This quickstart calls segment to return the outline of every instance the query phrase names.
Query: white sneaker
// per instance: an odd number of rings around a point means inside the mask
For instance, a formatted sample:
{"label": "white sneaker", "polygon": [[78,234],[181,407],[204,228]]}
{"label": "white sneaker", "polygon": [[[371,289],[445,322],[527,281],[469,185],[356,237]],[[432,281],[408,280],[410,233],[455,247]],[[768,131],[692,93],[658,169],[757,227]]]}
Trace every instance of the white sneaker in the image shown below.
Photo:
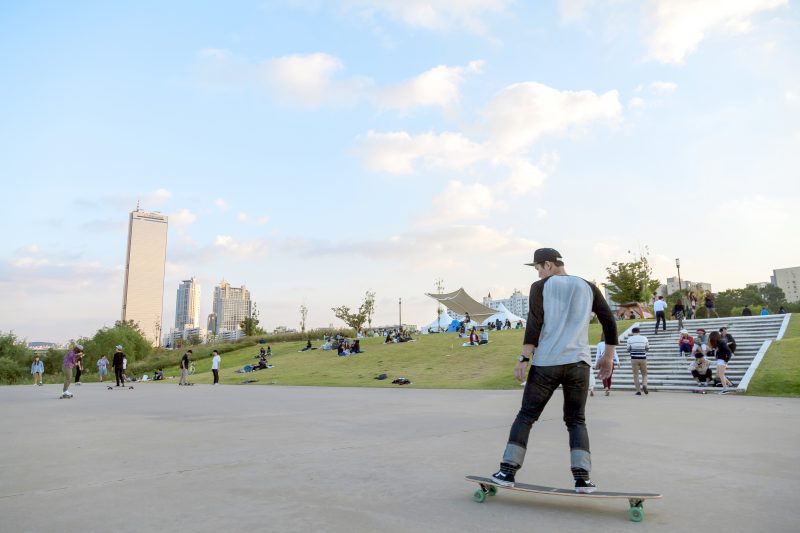
{"label": "white sneaker", "polygon": [[519,385],[524,387],[526,385],[527,381],[524,381],[520,383],[521,384]]}

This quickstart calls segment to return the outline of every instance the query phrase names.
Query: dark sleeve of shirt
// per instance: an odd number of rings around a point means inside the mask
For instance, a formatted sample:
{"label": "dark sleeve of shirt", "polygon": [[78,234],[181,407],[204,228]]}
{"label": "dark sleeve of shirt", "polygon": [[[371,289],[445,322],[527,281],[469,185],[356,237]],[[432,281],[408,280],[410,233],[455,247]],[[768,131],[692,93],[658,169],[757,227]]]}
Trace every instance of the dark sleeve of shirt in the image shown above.
{"label": "dark sleeve of shirt", "polygon": [[611,310],[599,289],[594,284],[589,283],[593,293],[593,301],[592,312],[594,312],[600,322],[605,338],[606,345],[618,345],[618,334],[616,320]]}
{"label": "dark sleeve of shirt", "polygon": [[530,344],[537,348],[544,321],[543,290],[545,282],[550,278],[546,278],[532,284],[529,295],[529,310],[523,344]]}

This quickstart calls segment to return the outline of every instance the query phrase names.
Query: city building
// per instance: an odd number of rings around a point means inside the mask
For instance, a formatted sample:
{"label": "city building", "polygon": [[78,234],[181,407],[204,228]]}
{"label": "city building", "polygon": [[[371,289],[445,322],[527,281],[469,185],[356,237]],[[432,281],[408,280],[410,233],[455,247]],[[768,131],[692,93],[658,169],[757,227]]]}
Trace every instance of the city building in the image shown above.
{"label": "city building", "polygon": [[240,325],[243,320],[251,316],[251,307],[250,294],[244,285],[238,288],[232,286],[223,279],[218,286],[214,288],[214,296],[213,311],[216,316],[216,321],[214,333],[218,335],[225,331],[236,331],[240,329]]}
{"label": "city building", "polygon": [[209,333],[215,334],[217,330],[217,315],[213,312],[208,315],[206,328]]}
{"label": "city building", "polygon": [[682,279],[680,286],[679,286],[677,277],[669,277],[665,286],[663,285],[659,287],[658,294],[663,296],[667,296],[681,290],[685,292],[693,291],[697,294],[712,290],[711,284],[703,282],[694,282]]}
{"label": "city building", "polygon": [[237,340],[244,337],[244,331],[240,329],[238,330],[223,330],[218,334],[217,339],[219,341],[223,341],[228,342]]}
{"label": "city building", "polygon": [[771,280],[771,284],[780,288],[784,291],[787,302],[793,303],[800,302],[800,266],[794,267],[778,269],[773,270],[773,274]]}
{"label": "city building", "polygon": [[173,348],[191,345],[201,344],[205,342],[208,334],[204,328],[197,327],[195,328],[186,328],[180,329],[176,328],[172,328],[168,334],[164,335],[163,341],[164,345]]}
{"label": "city building", "polygon": [[748,288],[763,289],[767,287],[771,283],[767,282],[756,282],[754,283],[750,283],[746,284],[747,289]]}
{"label": "city building", "polygon": [[130,214],[122,309],[122,320],[137,323],[147,339],[155,345],[159,343],[161,335],[168,221],[168,217],[162,214],[143,212],[138,208]]}
{"label": "city building", "polygon": [[196,328],[200,326],[199,320],[200,302],[200,287],[195,278],[193,276],[191,279],[182,281],[179,286],[177,291],[175,323],[175,328],[181,330],[188,328]]}
{"label": "city building", "polygon": [[510,298],[493,300],[490,294],[483,298],[483,304],[494,309],[498,309],[502,303],[510,312],[526,320],[528,315],[529,307],[529,300],[528,295],[524,294],[515,288]]}

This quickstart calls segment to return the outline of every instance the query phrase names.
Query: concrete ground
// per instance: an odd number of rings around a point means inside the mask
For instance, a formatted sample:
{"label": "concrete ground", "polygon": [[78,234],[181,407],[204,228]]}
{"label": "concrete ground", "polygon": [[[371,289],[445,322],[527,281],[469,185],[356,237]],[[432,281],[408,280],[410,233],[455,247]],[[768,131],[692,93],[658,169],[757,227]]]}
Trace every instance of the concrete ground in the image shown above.
{"label": "concrete ground", "polygon": [[[656,392],[641,398],[626,392],[589,398],[588,416],[594,463],[593,479],[602,490],[661,492],[665,498],[645,503],[644,523],[628,522],[626,501],[535,495],[505,491],[479,505],[470,499],[475,485],[464,481],[465,474],[490,475],[496,468],[522,391],[309,388],[268,386],[177,386],[173,384],[139,384],[135,390],[108,390],[101,384],[73,387],[74,400],[58,400],[58,387],[0,386],[3,425],[0,434],[0,532],[171,531],[516,531],[533,528],[539,531],[795,531],[800,518],[796,485],[800,468],[800,400]],[[566,431],[561,420],[559,391],[534,428],[525,467],[518,475],[519,481],[570,487]]]}

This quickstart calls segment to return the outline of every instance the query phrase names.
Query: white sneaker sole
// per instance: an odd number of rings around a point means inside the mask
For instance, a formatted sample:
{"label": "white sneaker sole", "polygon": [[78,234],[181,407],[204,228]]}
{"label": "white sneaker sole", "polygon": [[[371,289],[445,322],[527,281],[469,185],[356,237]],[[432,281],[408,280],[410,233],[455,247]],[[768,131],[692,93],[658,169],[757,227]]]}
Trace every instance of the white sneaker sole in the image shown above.
{"label": "white sneaker sole", "polygon": [[582,487],[580,488],[575,488],[575,493],[586,494],[591,493],[596,491],[596,487]]}
{"label": "white sneaker sole", "polygon": [[492,477],[490,477],[490,478],[494,484],[504,487],[514,487],[514,482],[504,481],[499,480],[499,479]]}

